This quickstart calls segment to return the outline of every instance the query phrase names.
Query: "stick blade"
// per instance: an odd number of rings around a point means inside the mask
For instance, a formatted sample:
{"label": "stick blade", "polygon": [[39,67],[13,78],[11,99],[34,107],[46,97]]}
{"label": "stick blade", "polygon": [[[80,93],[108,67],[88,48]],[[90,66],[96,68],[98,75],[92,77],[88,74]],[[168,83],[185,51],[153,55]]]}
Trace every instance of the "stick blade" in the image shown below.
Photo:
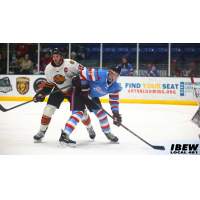
{"label": "stick blade", "polygon": [[198,108],[197,112],[195,114],[191,120],[191,121],[200,127],[200,108]]}
{"label": "stick blade", "polygon": [[8,110],[6,109],[0,104],[0,110],[4,112],[6,112]]}
{"label": "stick blade", "polygon": [[152,148],[159,150],[165,150],[165,147],[163,146],[153,146],[152,144]]}

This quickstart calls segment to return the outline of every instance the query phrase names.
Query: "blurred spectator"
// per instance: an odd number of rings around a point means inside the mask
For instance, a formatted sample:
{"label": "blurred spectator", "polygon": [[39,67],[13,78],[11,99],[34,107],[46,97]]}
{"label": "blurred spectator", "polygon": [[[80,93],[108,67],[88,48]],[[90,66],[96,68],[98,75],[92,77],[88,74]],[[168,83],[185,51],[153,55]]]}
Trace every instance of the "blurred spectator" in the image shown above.
{"label": "blurred spectator", "polygon": [[66,52],[63,52],[63,58],[66,59],[67,57]]}
{"label": "blurred spectator", "polygon": [[70,47],[66,46],[63,48],[64,55],[65,57],[64,56],[65,59],[69,58],[69,48]]}
{"label": "blurred spectator", "polygon": [[75,51],[73,52],[77,52],[76,58],[79,60],[85,59],[86,57],[87,50],[86,49],[84,45],[82,44],[81,44],[77,46],[77,51],[73,50],[73,49],[72,47],[72,52]]}
{"label": "blurred spectator", "polygon": [[0,74],[6,74],[7,72],[7,67],[6,63],[3,59],[2,55],[0,53]]}
{"label": "blurred spectator", "polygon": [[76,54],[77,53],[73,52],[71,54],[71,59],[76,61]]}
{"label": "blurred spectator", "polygon": [[22,57],[22,53],[19,51],[18,50],[16,57],[16,65],[18,65],[19,66],[22,62],[24,59],[24,57]]}
{"label": "blurred spectator", "polygon": [[196,63],[192,62],[191,65],[190,71],[189,72],[188,77],[200,77],[200,73],[198,69],[196,69]]}
{"label": "blurred spectator", "polygon": [[44,71],[47,65],[53,60],[50,56],[51,55],[50,52],[46,52],[45,55],[45,57],[41,58],[41,66],[40,71]]}
{"label": "blurred spectator", "polygon": [[155,76],[160,77],[160,76],[155,67],[156,66],[153,66],[150,62],[148,65],[148,69],[144,74],[144,76]]}
{"label": "blurred spectator", "polygon": [[122,63],[117,66],[120,66],[122,68],[122,72],[120,76],[134,76],[134,71],[131,65],[131,64],[128,63],[127,58],[128,57],[123,57],[122,59]]}
{"label": "blurred spectator", "polygon": [[20,73],[23,74],[33,74],[33,64],[31,60],[30,61],[30,56],[31,55],[27,54],[26,53],[25,58],[20,65],[21,67]]}
{"label": "blurred spectator", "polygon": [[172,62],[171,71],[171,76],[176,77],[183,76],[181,72],[181,70],[182,69],[178,68],[177,64],[177,60],[173,60]]}
{"label": "blurred spectator", "polygon": [[29,47],[25,45],[16,45],[15,48],[16,50],[21,52],[23,54],[21,55],[27,54],[27,53],[29,49]]}

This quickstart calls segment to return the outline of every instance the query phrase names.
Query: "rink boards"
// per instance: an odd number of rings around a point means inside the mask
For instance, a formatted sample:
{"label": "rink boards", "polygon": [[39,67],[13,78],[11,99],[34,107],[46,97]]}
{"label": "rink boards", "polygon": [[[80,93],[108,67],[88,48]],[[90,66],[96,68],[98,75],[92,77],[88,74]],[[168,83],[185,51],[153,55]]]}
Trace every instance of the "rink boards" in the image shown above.
{"label": "rink boards", "polygon": [[[119,78],[118,82],[123,89],[120,93],[120,103],[158,104],[163,104],[186,105],[197,105],[196,98],[193,91],[193,86],[189,77],[184,78],[174,77],[128,77],[124,76]],[[31,100],[38,90],[42,88],[44,84],[45,79],[45,75],[26,75],[22,76],[18,75],[0,75],[0,101],[26,101]],[[200,78],[194,78],[196,89],[199,97],[200,89]],[[103,102],[109,102],[109,96],[107,95],[100,99]]]}

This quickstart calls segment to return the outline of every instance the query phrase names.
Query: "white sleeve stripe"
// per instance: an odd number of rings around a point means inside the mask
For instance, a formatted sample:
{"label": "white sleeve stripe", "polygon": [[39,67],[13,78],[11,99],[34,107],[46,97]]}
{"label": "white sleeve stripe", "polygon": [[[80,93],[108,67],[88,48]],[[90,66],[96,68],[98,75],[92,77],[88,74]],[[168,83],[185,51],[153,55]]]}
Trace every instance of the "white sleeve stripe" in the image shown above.
{"label": "white sleeve stripe", "polygon": [[93,68],[92,71],[92,77],[93,81],[97,81],[95,79],[94,70]]}
{"label": "white sleeve stripe", "polygon": [[115,99],[109,97],[109,100],[112,101],[120,101]]}
{"label": "white sleeve stripe", "polygon": [[109,95],[118,95],[119,97],[119,92],[117,93],[109,93]]}
{"label": "white sleeve stripe", "polygon": [[95,81],[94,69],[91,69],[90,67],[89,72],[89,77],[90,81]]}
{"label": "white sleeve stripe", "polygon": [[82,69],[82,74],[87,80],[86,73],[86,69],[85,67],[83,71]]}

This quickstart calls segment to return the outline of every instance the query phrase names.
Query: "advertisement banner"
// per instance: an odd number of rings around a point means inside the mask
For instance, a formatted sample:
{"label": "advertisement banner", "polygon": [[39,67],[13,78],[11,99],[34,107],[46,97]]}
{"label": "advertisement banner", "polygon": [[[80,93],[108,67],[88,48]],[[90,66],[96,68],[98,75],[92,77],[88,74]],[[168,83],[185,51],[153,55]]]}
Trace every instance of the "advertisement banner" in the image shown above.
{"label": "advertisement banner", "polygon": [[[189,77],[182,78],[172,77],[129,77],[123,76],[118,79],[118,82],[122,88],[122,90],[120,93],[120,99],[125,100],[154,100],[177,101],[187,101],[195,102],[196,100],[195,95],[193,91],[193,86]],[[19,97],[28,97],[32,98],[43,86],[45,82],[45,75],[26,75],[22,76],[18,75],[0,75],[0,100],[2,101],[6,99],[2,97],[18,97],[17,100],[19,100]],[[200,94],[200,78],[194,78],[195,84],[197,90],[199,96]],[[110,99],[108,95],[105,96],[100,99],[106,100]]]}
{"label": "advertisement banner", "polygon": [[0,75],[0,98],[3,97],[33,97],[37,92],[41,88],[42,88],[46,80],[45,77],[45,75]]}
{"label": "advertisement banner", "polygon": [[[120,85],[123,89],[121,93],[120,94],[120,98],[125,99],[138,99],[159,100],[164,100],[185,101],[196,101],[196,99],[193,91],[193,87],[190,78],[185,78],[163,77],[130,77],[126,78],[124,77],[120,77],[118,81]],[[200,90],[200,79],[198,78],[194,78],[195,84],[198,94],[199,96]]]}

